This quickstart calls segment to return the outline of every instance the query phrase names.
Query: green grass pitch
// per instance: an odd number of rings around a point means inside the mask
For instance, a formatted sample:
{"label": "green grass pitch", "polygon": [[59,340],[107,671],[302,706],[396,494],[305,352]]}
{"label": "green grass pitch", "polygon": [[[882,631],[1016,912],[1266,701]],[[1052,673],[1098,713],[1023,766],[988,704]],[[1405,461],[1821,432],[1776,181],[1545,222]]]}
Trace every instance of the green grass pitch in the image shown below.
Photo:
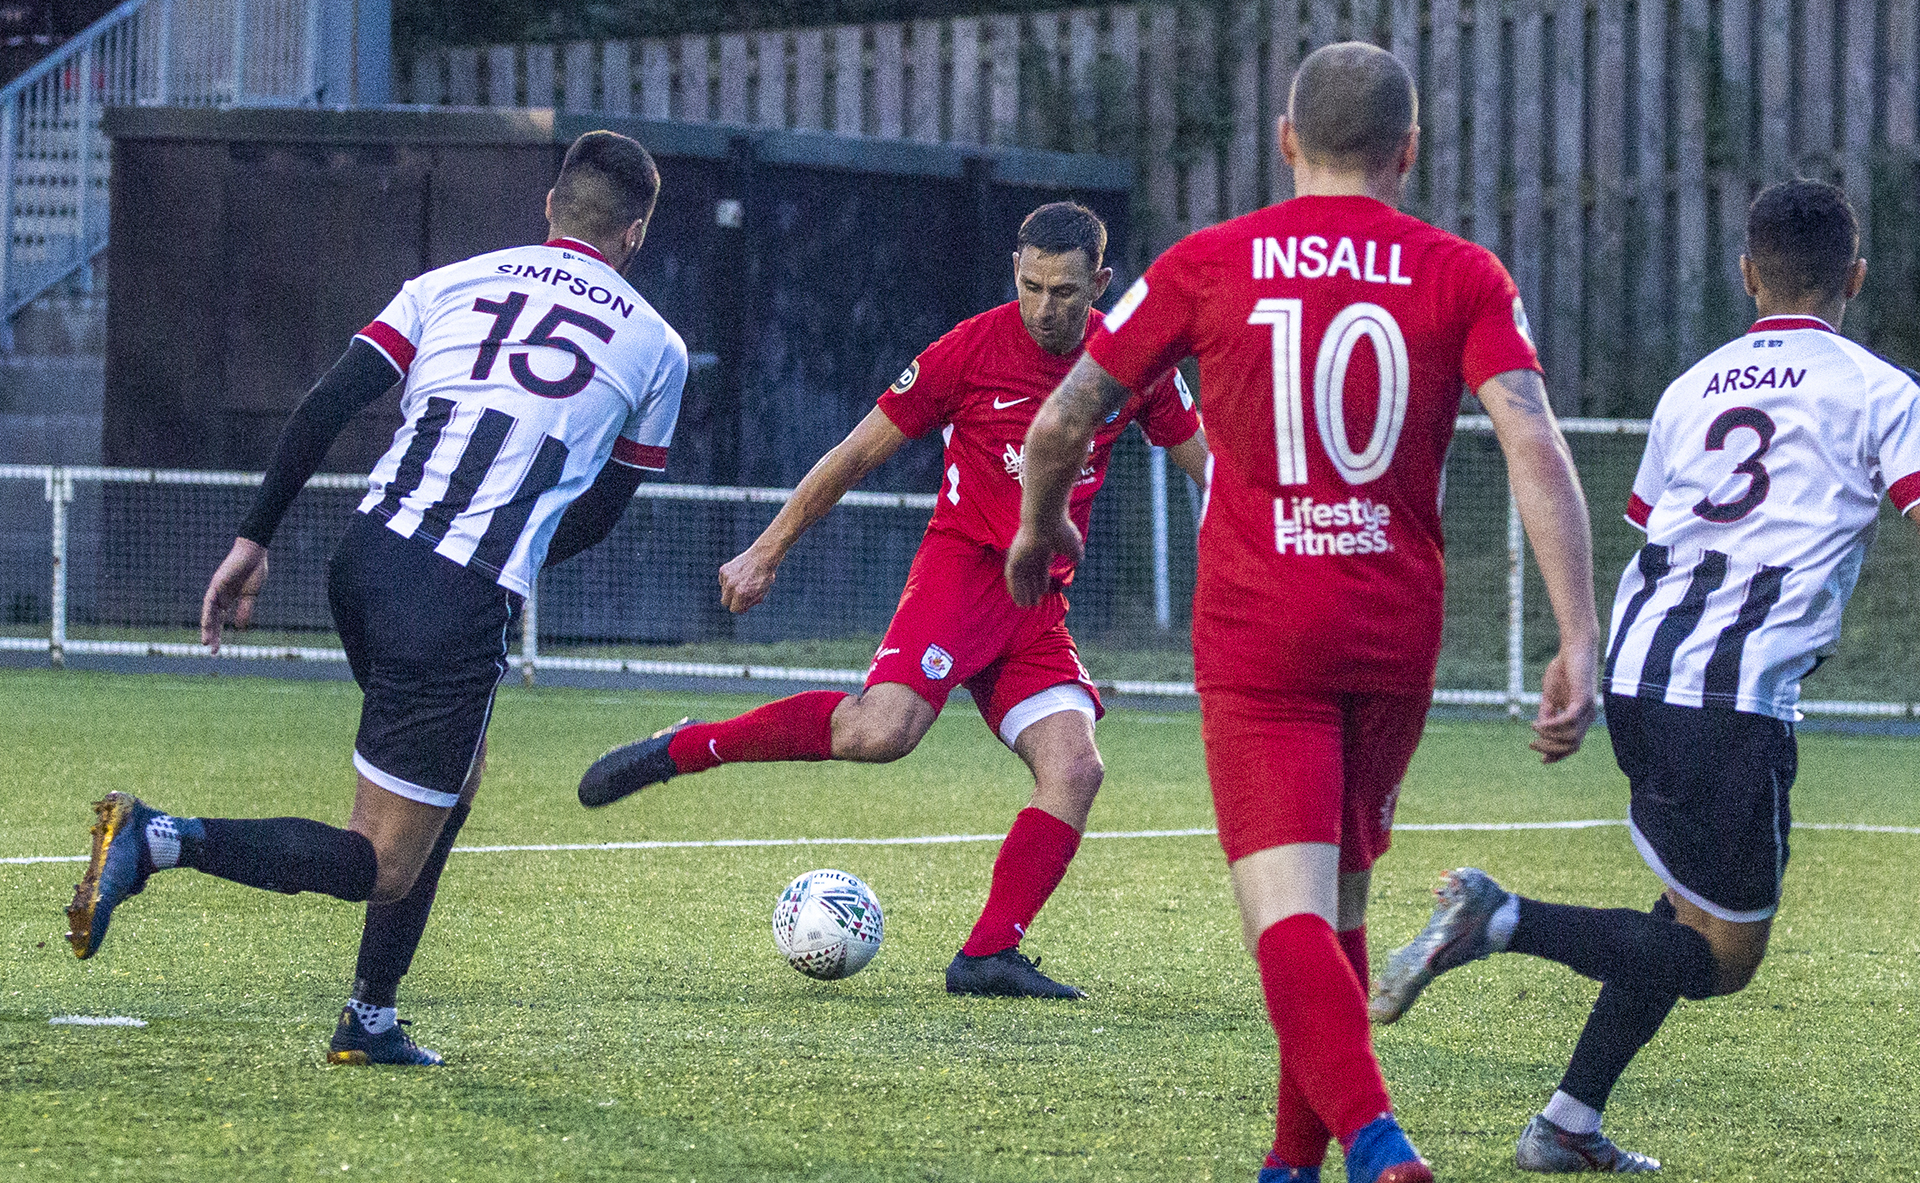
{"label": "green grass pitch", "polygon": [[[1093,997],[1072,1005],[949,998],[940,975],[984,897],[994,843],[456,854],[401,1005],[421,1041],[449,1056],[444,1070],[330,1069],[320,1061],[350,974],[361,909],[319,897],[264,895],[185,871],[163,876],[123,909],[100,955],[79,964],[60,936],[76,864],[0,864],[0,1177],[36,1180],[1251,1180],[1270,1137],[1275,1049],[1212,837],[1090,839],[1025,946]],[[1800,830],[1770,959],[1744,994],[1681,1007],[1615,1092],[1609,1132],[1668,1163],[1668,1180],[1911,1179],[1920,944],[1912,871],[1920,835]],[[603,748],[681,716],[730,714],[750,699],[512,688],[500,694],[488,779],[462,845],[1001,833],[1026,797],[1024,772],[963,705],[943,716],[919,752],[893,766],[799,765],[722,769],[589,814],[573,801],[576,776]],[[117,787],[183,813],[346,817],[358,694],[349,684],[0,672],[0,857],[80,853],[92,798]],[[1442,979],[1377,1045],[1405,1124],[1446,1180],[1510,1179],[1513,1136],[1553,1088],[1596,987],[1555,965],[1499,957]],[[1621,829],[1403,833],[1376,872],[1375,958],[1417,930],[1437,871],[1473,862],[1532,895],[1645,908],[1658,891]],[[1435,721],[1403,794],[1403,824],[1622,817],[1625,793],[1602,734],[1565,768],[1540,769],[1513,724]],[[1114,710],[1099,729],[1110,772],[1092,826],[1107,831],[1210,826],[1196,715]],[[803,979],[773,954],[767,922],[776,893],[796,872],[836,865],[872,883],[887,911],[887,943],[871,968],[837,985]],[[1807,734],[1795,810],[1801,821],[1916,825],[1918,741]],[[146,1028],[49,1026],[61,1015],[139,1016]]]}

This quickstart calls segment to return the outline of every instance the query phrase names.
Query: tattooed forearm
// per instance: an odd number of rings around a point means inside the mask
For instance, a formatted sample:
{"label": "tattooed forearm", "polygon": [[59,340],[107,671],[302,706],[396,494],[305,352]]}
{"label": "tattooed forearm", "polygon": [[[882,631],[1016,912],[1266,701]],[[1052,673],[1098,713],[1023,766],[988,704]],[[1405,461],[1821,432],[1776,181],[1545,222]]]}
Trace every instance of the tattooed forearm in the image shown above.
{"label": "tattooed forearm", "polygon": [[1479,395],[1484,406],[1490,396],[1500,399],[1511,411],[1531,416],[1540,416],[1549,413],[1550,406],[1541,375],[1531,370],[1516,370],[1497,375],[1482,386]]}

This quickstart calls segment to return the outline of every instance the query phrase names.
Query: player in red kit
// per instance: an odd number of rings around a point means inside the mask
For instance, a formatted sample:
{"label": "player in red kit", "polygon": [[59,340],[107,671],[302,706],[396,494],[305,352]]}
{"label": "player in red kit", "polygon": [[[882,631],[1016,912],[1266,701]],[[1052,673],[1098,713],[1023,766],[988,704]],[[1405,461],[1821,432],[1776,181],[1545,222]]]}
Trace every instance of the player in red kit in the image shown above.
{"label": "player in red kit", "polygon": [[[591,767],[579,786],[582,803],[599,806],[669,777],[735,762],[836,759],[886,763],[908,754],[926,733],[955,685],[966,686],[990,728],[1030,767],[1036,783],[1029,807],[1019,813],[996,859],[988,899],[971,934],[946,971],[952,993],[1067,998],[1084,994],[1041,973],[1016,947],[1075,855],[1104,771],[1092,732],[1101,704],[1064,622],[1074,560],[1050,562],[1043,592],[1022,609],[1007,598],[1004,554],[1019,524],[1024,438],[1038,408],[1073,365],[1102,316],[1090,308],[1112,277],[1102,263],[1107,231],[1095,214],[1072,202],[1043,205],[1022,222],[1014,258],[1018,299],[963,322],[920,354],[850,435],[817,463],[758,541],[719,570],[722,601],[732,612],[745,612],[764,598],[788,549],[859,481],[911,439],[942,429],[945,465],[937,506],[861,695],[821,690],[794,695],[720,723],[683,722],[652,737],[614,750]],[[1115,442],[1132,420],[1195,479],[1204,479],[1207,448],[1191,398],[1167,365],[1139,384],[1144,394],[1115,403],[1083,442],[1073,470],[1070,515],[1083,532]]]}
{"label": "player in red kit", "polygon": [[1550,762],[1576,751],[1594,714],[1596,625],[1587,516],[1573,464],[1548,404],[1515,287],[1493,254],[1394,209],[1417,151],[1416,98],[1408,71],[1388,53],[1359,42],[1315,51],[1298,70],[1279,136],[1299,197],[1191,235],[1162,255],[1113,311],[1029,432],[1022,526],[1009,554],[1007,580],[1016,603],[1043,592],[1054,553],[1078,554],[1081,538],[1063,510],[1077,457],[1098,420],[1143,381],[1186,355],[1198,356],[1213,461],[1195,597],[1194,642],[1209,778],[1248,947],[1258,964],[1281,1055],[1276,1138],[1259,1180],[1317,1180],[1330,1136],[1341,1143],[1352,1183],[1411,1183],[1434,1178],[1398,1125],[1369,1039],[1364,919],[1370,865],[1387,849],[1394,803],[1430,703],[1444,607],[1439,481],[1463,390],[1475,392],[1492,419],[1561,630],[1561,648],[1546,672],[1534,746]]}

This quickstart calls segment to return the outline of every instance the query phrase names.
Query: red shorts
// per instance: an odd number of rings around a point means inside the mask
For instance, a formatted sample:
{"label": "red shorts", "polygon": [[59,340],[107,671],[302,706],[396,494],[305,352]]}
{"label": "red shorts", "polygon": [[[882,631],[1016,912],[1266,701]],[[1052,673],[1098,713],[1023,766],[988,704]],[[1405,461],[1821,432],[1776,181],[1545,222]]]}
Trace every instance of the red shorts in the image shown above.
{"label": "red shorts", "polygon": [[942,532],[928,532],[913,562],[898,607],[870,667],[866,687],[892,682],[909,686],[938,711],[957,685],[965,685],[989,726],[998,734],[1008,711],[1032,695],[1064,683],[1080,684],[1093,700],[1097,719],[1104,709],[1064,622],[1069,602],[1057,588],[1030,609],[1014,605],[1005,586],[1004,553]]}
{"label": "red shorts", "polygon": [[1304,692],[1209,687],[1202,691],[1202,733],[1221,842],[1230,863],[1260,850],[1296,843],[1326,843],[1340,846],[1340,872],[1365,871],[1387,850],[1401,783],[1423,730],[1431,695],[1423,692]]}

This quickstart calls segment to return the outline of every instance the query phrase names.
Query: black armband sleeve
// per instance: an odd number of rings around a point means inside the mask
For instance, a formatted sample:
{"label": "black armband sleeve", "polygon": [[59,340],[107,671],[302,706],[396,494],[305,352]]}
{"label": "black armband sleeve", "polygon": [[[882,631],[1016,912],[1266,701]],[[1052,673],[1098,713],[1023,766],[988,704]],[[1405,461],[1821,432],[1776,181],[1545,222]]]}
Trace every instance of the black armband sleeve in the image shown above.
{"label": "black armband sleeve", "polygon": [[266,546],[295,497],[318,469],[338,434],[354,416],[381,396],[402,377],[385,355],[364,340],[356,338],[337,362],[300,402],[283,430],[250,511],[237,534]]}
{"label": "black armband sleeve", "polygon": [[602,541],[612,530],[632,500],[641,480],[643,470],[610,460],[602,469],[592,485],[567,507],[550,541],[543,569],[555,566]]}

